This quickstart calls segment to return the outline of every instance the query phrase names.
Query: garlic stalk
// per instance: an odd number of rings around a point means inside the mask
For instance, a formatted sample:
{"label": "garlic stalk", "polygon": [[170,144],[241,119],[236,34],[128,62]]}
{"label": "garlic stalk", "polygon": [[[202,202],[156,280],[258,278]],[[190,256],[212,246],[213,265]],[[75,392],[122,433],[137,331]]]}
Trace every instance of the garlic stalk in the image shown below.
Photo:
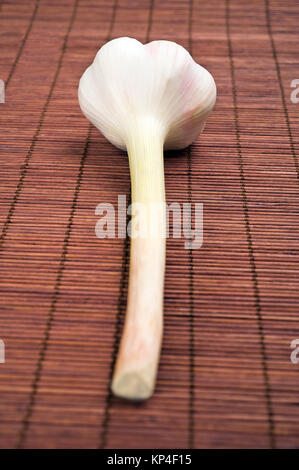
{"label": "garlic stalk", "polygon": [[[115,146],[128,152],[131,177],[133,216],[139,211],[134,206],[140,204],[145,211],[139,225],[146,225],[144,232],[132,224],[128,299],[125,324],[112,382],[112,390],[115,395],[130,399],[142,400],[150,397],[154,388],[160,352],[163,324],[163,292],[165,261],[165,228],[166,222],[163,159],[163,149],[180,149],[189,146],[202,130],[216,99],[216,87],[212,76],[208,71],[196,63],[185,49],[176,43],[167,41],[156,41],[143,45],[135,39],[124,37],[107,42],[98,52],[93,62],[86,70],[81,78],[78,93],[80,106],[84,114],[104,135]],[[153,213],[153,206],[158,209]]]}

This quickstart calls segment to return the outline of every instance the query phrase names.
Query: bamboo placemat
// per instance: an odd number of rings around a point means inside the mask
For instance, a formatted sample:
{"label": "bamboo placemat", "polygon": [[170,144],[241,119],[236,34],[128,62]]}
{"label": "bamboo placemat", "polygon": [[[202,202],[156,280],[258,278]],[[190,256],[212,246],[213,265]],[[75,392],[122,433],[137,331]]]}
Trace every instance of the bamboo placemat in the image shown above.
{"label": "bamboo placemat", "polygon": [[[299,9],[297,0],[229,0],[225,1],[149,0],[26,0],[2,0],[0,14],[0,78],[6,82],[6,102],[0,105],[1,133],[1,244],[0,248],[1,282],[0,338],[5,342],[6,362],[0,365],[0,447],[47,448],[158,448],[299,447],[298,365],[290,361],[290,342],[299,337],[298,311],[299,289],[298,267],[299,139],[299,105],[291,102],[291,80],[298,78]],[[190,50],[194,58],[214,75],[218,89],[217,104],[200,139],[187,150],[165,157],[167,202],[202,202],[204,207],[204,245],[198,250],[184,250],[184,240],[168,239],[165,293],[165,332],[156,393],[147,403],[136,405],[112,397],[108,386],[117,350],[126,301],[128,242],[121,239],[97,240],[94,230],[96,222],[95,208],[101,201],[116,204],[118,194],[130,195],[127,157],[104,139],[82,116],[77,101],[78,80],[98,49],[109,38],[132,35],[143,42],[156,39],[174,40]]]}

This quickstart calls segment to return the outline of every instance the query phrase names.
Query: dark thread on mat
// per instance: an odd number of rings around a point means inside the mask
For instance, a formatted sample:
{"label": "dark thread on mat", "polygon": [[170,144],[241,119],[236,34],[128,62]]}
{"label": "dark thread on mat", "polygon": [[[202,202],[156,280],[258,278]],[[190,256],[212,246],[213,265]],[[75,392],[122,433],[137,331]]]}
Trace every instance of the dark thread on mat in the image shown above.
{"label": "dark thread on mat", "polygon": [[[84,164],[87,155],[91,132],[91,126],[90,124],[87,138],[81,159],[71,210],[63,243],[62,253],[59,266],[52,299],[46,322],[44,335],[36,368],[34,374],[29,400],[22,423],[21,429],[18,438],[16,447],[19,449],[23,447],[30,424],[30,419],[33,412],[44,360],[47,349],[55,311],[59,290],[64,269],[69,239],[78,197],[83,172]],[[67,43],[68,37],[73,25],[76,15],[79,0],[76,0],[73,7],[73,10],[69,25],[64,41],[56,73],[52,83],[50,91],[44,107],[42,113],[34,138],[34,145],[31,145],[30,151],[27,155],[27,169],[30,156],[33,152],[37,137],[42,125],[45,114],[53,92],[62,63],[63,58]],[[19,183],[18,190],[20,192],[22,184]],[[22,183],[26,172],[24,169]],[[16,205],[17,198],[14,200]]]}
{"label": "dark thread on mat", "polygon": [[281,72],[279,63],[276,49],[272,30],[271,19],[270,13],[269,0],[265,0],[265,4],[266,18],[267,29],[271,45],[273,57],[275,64],[276,70],[280,91],[287,128],[291,151],[298,179],[299,179],[299,165],[298,160],[295,149],[295,146],[292,134],[290,122],[286,100],[283,86],[282,81]]}
{"label": "dark thread on mat", "polygon": [[[113,347],[112,357],[110,366],[108,390],[106,400],[105,407],[101,429],[102,429],[100,437],[99,449],[104,449],[107,443],[108,431],[110,420],[110,411],[113,397],[111,389],[111,383],[120,343],[122,321],[125,311],[124,301],[127,275],[128,271],[129,257],[129,238],[127,234],[123,245],[122,267],[118,301],[118,306],[115,327]],[[154,0],[151,0],[149,10],[148,25],[146,35],[146,43],[149,42],[150,35],[152,24],[154,5]]]}
{"label": "dark thread on mat", "polygon": [[[110,411],[112,400],[111,384],[119,346],[120,342],[122,327],[122,321],[125,311],[126,285],[126,281],[128,273],[129,255],[129,247],[130,245],[128,236],[126,236],[124,243],[123,256],[122,261],[120,285],[118,300],[117,316],[116,319],[114,335],[112,356],[109,373],[109,390],[107,394],[104,415],[102,425],[102,430],[100,438],[99,449],[105,449],[107,442],[107,436],[110,418]],[[130,206],[130,199],[128,203]],[[128,215],[127,217],[127,224],[128,222]]]}
{"label": "dark thread on mat", "polygon": [[115,22],[116,15],[118,4],[118,0],[115,0],[113,5],[113,9],[111,19],[109,29],[106,38],[106,42],[107,42],[112,39],[112,34]]}
{"label": "dark thread on mat", "polygon": [[17,448],[21,448],[26,438],[26,434],[29,426],[35,403],[35,399],[38,391],[38,387],[41,375],[43,364],[48,346],[51,330],[56,308],[62,277],[64,270],[70,236],[79,193],[82,179],[85,161],[88,153],[92,127],[90,124],[83,153],[81,159],[71,209],[67,226],[63,243],[62,252],[58,270],[51,303],[47,318],[43,340],[36,369],[35,372],[28,406],[23,420]]}
{"label": "dark thread on mat", "polygon": [[[190,381],[189,394],[189,405],[188,428],[188,445],[190,449],[194,449],[194,415],[195,411],[194,402],[195,380],[194,346],[194,272],[193,251],[191,247],[189,250],[189,294],[190,304],[189,327],[189,377]],[[190,146],[187,150],[188,174],[188,201],[190,205],[192,202],[192,147]],[[189,5],[189,18],[188,27],[189,49],[190,54],[192,55],[192,31],[193,9],[193,0],[190,0]]]}
{"label": "dark thread on mat", "polygon": [[43,107],[39,121],[37,126],[31,143],[23,164],[20,169],[20,175],[19,179],[12,202],[9,209],[6,219],[3,226],[2,232],[0,236],[0,250],[2,249],[5,238],[17,204],[23,185],[27,172],[30,160],[35,148],[38,138],[40,131],[42,127],[47,110],[49,104],[54,90],[61,67],[66,49],[69,34],[73,26],[74,21],[76,14],[79,0],[76,0],[74,4],[73,11],[67,31],[64,40],[56,70],[47,98]]}
{"label": "dark thread on mat", "polygon": [[257,322],[260,345],[263,377],[265,393],[265,399],[267,410],[270,446],[273,450],[275,447],[275,437],[274,420],[268,369],[267,362],[267,355],[264,334],[263,321],[261,311],[260,296],[256,266],[251,231],[247,199],[242,151],[240,136],[239,120],[239,116],[237,104],[237,97],[235,73],[230,28],[230,11],[229,0],[226,0],[226,28],[231,74],[234,111],[234,120],[235,124],[237,149],[239,161],[240,174],[243,206],[248,247],[253,286]]}
{"label": "dark thread on mat", "polygon": [[29,24],[24,36],[17,54],[15,59],[13,63],[7,79],[5,85],[7,87],[11,79],[16,67],[19,60],[22,54],[25,45],[32,28],[37,12],[39,6],[40,0],[36,0],[35,6],[32,15],[30,19]]}
{"label": "dark thread on mat", "polygon": [[[188,438],[188,447],[192,450],[194,447],[194,416],[195,410],[194,403],[195,381],[195,369],[194,356],[195,352],[194,343],[194,272],[193,251],[191,247],[189,250],[189,295],[190,303],[189,326],[189,376],[190,380],[189,395],[189,415]],[[192,201],[192,166],[191,145],[188,150],[188,201],[191,205]]]}
{"label": "dark thread on mat", "polygon": [[156,0],[152,0],[150,1],[149,14],[148,23],[147,27],[146,36],[146,43],[148,43],[150,39],[150,35],[152,27],[153,16],[154,6],[154,1]]}

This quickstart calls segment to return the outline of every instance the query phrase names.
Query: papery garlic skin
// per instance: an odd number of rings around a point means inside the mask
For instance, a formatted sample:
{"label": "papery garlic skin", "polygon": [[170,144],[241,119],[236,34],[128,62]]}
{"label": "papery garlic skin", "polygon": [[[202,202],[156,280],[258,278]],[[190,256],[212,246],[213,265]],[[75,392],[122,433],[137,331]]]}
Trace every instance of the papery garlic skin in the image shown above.
{"label": "papery garlic skin", "polygon": [[163,149],[177,149],[187,147],[203,129],[206,120],[214,105],[216,97],[216,86],[210,73],[195,62],[187,51],[176,43],[165,41],[155,41],[145,45],[134,39],[125,37],[110,41],[100,49],[91,65],[84,73],[80,81],[78,95],[81,108],[86,117],[99,129],[112,144],[128,152],[131,180],[132,204],[140,203],[148,210],[153,202],[164,208],[146,221],[148,232],[144,237],[132,232],[131,237],[130,266],[127,309],[125,324],[112,382],[112,390],[115,395],[129,399],[142,400],[150,397],[154,389],[160,352],[163,326],[163,293],[165,262],[165,232],[166,220]]}
{"label": "papery garlic skin", "polygon": [[80,81],[79,90],[79,103],[84,114],[105,136],[110,142],[121,149],[126,150],[130,136],[141,120],[158,121],[163,128],[164,149],[177,149],[186,147],[191,144],[202,130],[205,122],[215,103],[216,97],[216,87],[212,75],[204,68],[195,62],[190,55],[182,46],[170,41],[154,41],[144,45],[134,38],[123,37],[108,42],[99,50],[93,62],[85,71]]}

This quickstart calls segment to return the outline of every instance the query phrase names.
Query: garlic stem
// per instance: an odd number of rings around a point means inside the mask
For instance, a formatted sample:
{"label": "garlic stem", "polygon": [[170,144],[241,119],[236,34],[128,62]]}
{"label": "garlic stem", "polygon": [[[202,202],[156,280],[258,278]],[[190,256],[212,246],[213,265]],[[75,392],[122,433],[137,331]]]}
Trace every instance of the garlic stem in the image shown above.
{"label": "garlic stem", "polygon": [[[114,373],[112,384],[112,390],[115,395],[129,399],[141,400],[150,397],[153,393],[160,353],[163,324],[163,292],[165,261],[165,200],[163,154],[163,145],[164,141],[158,126],[152,125],[144,125],[135,130],[127,145],[131,176],[132,198],[132,216],[138,216],[138,210],[133,209],[135,205],[142,204],[142,215],[138,229],[132,223],[129,283],[127,308],[124,329]],[[143,229],[147,233],[140,233]]]}

